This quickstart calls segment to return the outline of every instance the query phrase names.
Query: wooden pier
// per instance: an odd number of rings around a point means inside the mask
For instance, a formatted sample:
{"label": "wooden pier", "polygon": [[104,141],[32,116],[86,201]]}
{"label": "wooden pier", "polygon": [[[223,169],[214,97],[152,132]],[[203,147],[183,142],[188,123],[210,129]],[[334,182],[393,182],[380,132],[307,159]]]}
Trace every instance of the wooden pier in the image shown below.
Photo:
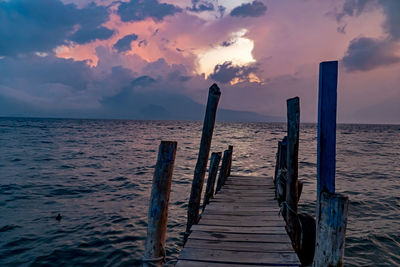
{"label": "wooden pier", "polygon": [[279,214],[279,207],[275,198],[273,177],[233,176],[229,176],[225,184],[206,207],[198,223],[192,226],[190,235],[180,255],[176,266],[181,267],[209,266],[213,267],[236,266],[299,266],[300,263],[285,229],[285,222]]}
{"label": "wooden pier", "polygon": [[[343,261],[348,208],[348,197],[335,193],[335,158],[338,61],[320,63],[318,119],[316,220],[312,216],[298,211],[298,204],[304,183],[298,179],[298,163],[300,123],[300,99],[296,97],[287,100],[287,135],[278,143],[278,147],[274,177],[237,176],[231,175],[233,145],[224,150],[218,181],[216,179],[222,152],[212,152],[206,189],[202,211],[200,215],[200,204],[215,122],[217,107],[221,93],[219,88],[215,83],[210,87],[198,157],[193,178],[188,207],[186,230],[184,236],[185,245],[175,266],[182,267],[265,266],[296,266],[313,264],[313,267],[343,266]],[[160,145],[158,158],[153,178],[153,183],[148,215],[148,225],[145,252],[142,259],[142,267],[162,266],[165,261],[165,240],[167,225],[169,195],[177,143],[162,141]]]}

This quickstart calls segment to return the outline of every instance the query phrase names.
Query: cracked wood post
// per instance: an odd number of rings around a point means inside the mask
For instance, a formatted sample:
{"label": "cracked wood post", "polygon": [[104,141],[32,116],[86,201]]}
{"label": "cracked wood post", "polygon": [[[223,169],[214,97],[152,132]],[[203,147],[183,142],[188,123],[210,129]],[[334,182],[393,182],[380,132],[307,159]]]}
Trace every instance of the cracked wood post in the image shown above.
{"label": "cracked wood post", "polygon": [[315,267],[324,267],[326,266],[343,267],[343,261],[348,211],[348,197],[338,194],[322,192],[320,198],[320,212],[319,214],[316,235],[316,247],[313,265]]}
{"label": "cracked wood post", "polygon": [[219,164],[221,159],[222,153],[220,152],[213,152],[211,156],[209,171],[209,177],[208,175],[206,190],[204,195],[203,206],[203,210],[204,210],[210,199],[213,197],[214,193],[215,183]]}
{"label": "cracked wood post", "polygon": [[228,172],[229,164],[232,155],[232,151],[228,150],[225,150],[224,153],[220,170],[217,185],[216,192],[219,192],[222,187],[225,183]]}
{"label": "cracked wood post", "polygon": [[147,235],[143,260],[143,267],[158,266],[162,266],[162,263],[165,257],[165,245],[168,211],[169,195],[170,195],[172,176],[177,146],[177,142],[162,141],[159,147],[158,157],[153,177],[153,181],[151,194],[148,213],[148,220]]}
{"label": "cracked wood post", "polygon": [[187,217],[187,224],[185,236],[185,241],[190,233],[191,226],[198,223],[199,218],[199,214],[201,195],[202,190],[204,182],[205,175],[210,149],[213,133],[215,122],[217,108],[219,100],[221,93],[219,87],[214,83],[209,89],[209,93],[204,121],[200,146],[198,157],[194,173],[194,177],[192,183],[191,191],[188,208]]}
{"label": "cracked wood post", "polygon": [[288,126],[287,147],[287,172],[286,195],[286,203],[289,208],[286,212],[286,220],[288,231],[292,241],[295,251],[299,252],[299,227],[297,215],[298,197],[298,159],[299,137],[300,111],[299,100],[300,98],[296,97],[287,100],[287,120]]}

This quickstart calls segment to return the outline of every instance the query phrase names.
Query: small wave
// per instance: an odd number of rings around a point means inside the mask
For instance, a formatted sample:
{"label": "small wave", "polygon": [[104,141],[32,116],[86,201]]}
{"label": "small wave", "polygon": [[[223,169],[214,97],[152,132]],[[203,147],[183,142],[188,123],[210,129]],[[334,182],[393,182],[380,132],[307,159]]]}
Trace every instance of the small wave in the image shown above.
{"label": "small wave", "polygon": [[15,225],[6,225],[0,228],[0,232],[5,232],[13,230],[19,228],[21,228],[21,226]]}

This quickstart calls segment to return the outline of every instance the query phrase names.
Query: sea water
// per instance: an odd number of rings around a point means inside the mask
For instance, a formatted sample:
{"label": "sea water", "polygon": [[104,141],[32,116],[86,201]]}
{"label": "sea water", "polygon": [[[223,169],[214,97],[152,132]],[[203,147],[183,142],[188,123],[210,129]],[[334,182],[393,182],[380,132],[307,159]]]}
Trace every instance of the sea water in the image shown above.
{"label": "sea water", "polygon": [[[173,266],[182,247],[185,228],[188,198],[199,146],[202,126],[201,122],[168,121],[92,120],[0,118],[0,266],[138,266],[143,253],[146,234],[148,203],[159,144],[161,140],[169,140],[178,142],[170,199],[166,246],[167,264]],[[336,191],[348,195],[350,200],[345,253],[345,266],[400,266],[400,125],[337,125],[337,152]],[[265,176],[271,179],[274,172],[277,143],[286,133],[286,123],[238,123],[216,122],[211,152],[224,151],[230,145],[234,145],[232,174]],[[316,156],[317,130],[315,124],[301,124],[299,158],[299,178],[305,182],[298,210],[315,215],[316,181]],[[55,220],[59,212],[63,219]]]}

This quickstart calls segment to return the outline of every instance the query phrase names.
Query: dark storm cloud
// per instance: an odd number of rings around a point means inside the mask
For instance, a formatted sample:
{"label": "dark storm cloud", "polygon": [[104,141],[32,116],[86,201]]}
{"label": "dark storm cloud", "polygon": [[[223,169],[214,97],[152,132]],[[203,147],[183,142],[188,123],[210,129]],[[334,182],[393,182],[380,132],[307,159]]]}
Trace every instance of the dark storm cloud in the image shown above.
{"label": "dark storm cloud", "polygon": [[344,65],[348,71],[368,71],[382,66],[395,64],[399,62],[400,58],[396,53],[399,46],[398,42],[400,39],[400,1],[396,0],[346,0],[344,4],[341,12],[337,13],[336,17],[339,22],[344,16],[359,16],[364,12],[378,8],[382,8],[385,18],[383,25],[383,28],[388,35],[388,37],[379,39],[363,37],[354,39],[350,42],[346,55],[342,59]]}
{"label": "dark storm cloud", "polygon": [[124,2],[119,5],[118,9],[118,13],[122,21],[126,22],[131,21],[139,21],[143,20],[147,18],[151,18],[157,21],[161,21],[164,17],[169,15],[173,15],[178,12],[182,12],[182,9],[176,6],[170,4],[164,3],[159,3],[158,0],[131,0],[128,2]]}
{"label": "dark storm cloud", "polygon": [[235,78],[244,79],[246,79],[250,73],[258,71],[257,67],[253,66],[236,66],[231,63],[233,62],[226,62],[222,64],[220,64],[215,66],[214,71],[210,76],[210,78],[218,82],[227,83],[228,83]]}
{"label": "dark storm cloud", "polygon": [[131,35],[127,35],[117,41],[113,46],[113,48],[117,50],[119,52],[123,52],[127,51],[131,49],[131,43],[136,40],[138,39],[138,35],[134,34],[129,34]]}
{"label": "dark storm cloud", "polygon": [[14,58],[15,57],[6,57],[0,60],[0,85],[11,87],[17,86],[19,88],[33,91],[46,84],[61,84],[75,91],[78,91],[86,89],[89,82],[93,76],[89,66],[83,61],[74,61],[71,59],[66,59],[58,58],[53,55],[42,57],[31,55],[27,56]]}
{"label": "dark storm cloud", "polygon": [[371,38],[361,37],[363,38],[357,38],[352,40],[346,53],[342,60],[344,65],[348,71],[366,71],[374,69],[378,67],[385,66],[393,64],[400,62],[400,57],[396,55],[397,48],[396,45],[389,40],[383,40]]}
{"label": "dark storm cloud", "polygon": [[245,3],[233,9],[230,13],[231,16],[248,17],[257,17],[262,16],[266,14],[267,8],[263,2],[258,1],[254,1],[251,3]]}
{"label": "dark storm cloud", "polygon": [[192,6],[187,8],[187,10],[198,13],[205,11],[212,11],[214,10],[214,6],[213,3],[205,1],[196,0],[192,0]]}
{"label": "dark storm cloud", "polygon": [[93,3],[81,9],[72,4],[65,5],[59,0],[14,0],[12,1],[0,1],[0,56],[14,56],[14,55],[38,51],[43,52],[48,51],[70,40],[81,44],[92,41],[96,39],[108,39],[113,33],[113,31],[101,26],[110,17],[106,7],[98,6]]}

